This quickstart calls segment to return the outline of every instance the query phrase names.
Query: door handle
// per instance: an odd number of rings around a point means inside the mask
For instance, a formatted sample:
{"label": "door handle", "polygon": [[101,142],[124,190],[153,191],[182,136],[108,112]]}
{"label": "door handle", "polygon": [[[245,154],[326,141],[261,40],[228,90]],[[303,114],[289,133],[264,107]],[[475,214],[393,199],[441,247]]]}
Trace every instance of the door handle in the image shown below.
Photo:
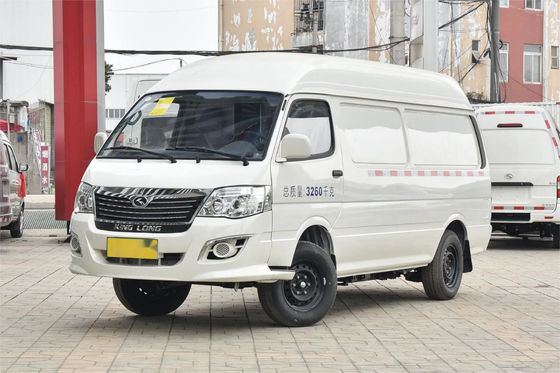
{"label": "door handle", "polygon": [[341,170],[333,170],[332,172],[332,176],[336,178],[344,176],[343,175],[343,171]]}

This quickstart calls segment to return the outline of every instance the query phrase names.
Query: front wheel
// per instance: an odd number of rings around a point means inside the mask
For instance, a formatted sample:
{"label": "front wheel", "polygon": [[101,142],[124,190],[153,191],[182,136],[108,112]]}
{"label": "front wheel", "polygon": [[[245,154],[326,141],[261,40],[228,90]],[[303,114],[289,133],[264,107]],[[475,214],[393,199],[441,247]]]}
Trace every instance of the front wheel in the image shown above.
{"label": "front wheel", "polygon": [[293,279],[288,281],[279,281],[269,284],[260,284],[257,289],[260,302],[264,310],[270,318],[279,324],[286,326],[309,326],[321,320],[327,313],[334,303],[336,297],[337,283],[337,278],[335,266],[329,254],[319,246],[310,242],[301,241],[297,247],[291,268],[295,273]]}
{"label": "front wheel", "polygon": [[447,230],[443,235],[434,258],[432,262],[426,267],[422,268],[421,274],[423,286],[426,293],[431,299],[442,300],[447,300],[453,298],[457,293],[461,283],[463,271],[463,244],[455,232]]}
{"label": "front wheel", "polygon": [[177,309],[185,300],[191,288],[191,284],[178,282],[167,281],[136,280],[113,278],[113,286],[116,294],[121,303],[129,310],[139,315],[146,316],[155,316],[164,315]]}

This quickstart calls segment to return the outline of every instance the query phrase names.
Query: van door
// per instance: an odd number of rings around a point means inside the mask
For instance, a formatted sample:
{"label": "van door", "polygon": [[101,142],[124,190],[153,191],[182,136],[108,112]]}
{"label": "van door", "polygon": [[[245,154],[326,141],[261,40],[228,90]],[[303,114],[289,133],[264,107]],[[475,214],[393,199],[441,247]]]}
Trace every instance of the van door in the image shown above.
{"label": "van door", "polygon": [[508,219],[503,213],[507,214],[518,213],[516,221],[530,221],[530,211],[542,212],[555,210],[557,201],[557,178],[559,174],[558,165],[558,135],[548,121],[543,120],[540,113],[535,114],[509,115],[493,115],[491,119],[493,124],[489,126],[488,118],[480,117],[486,122],[482,133],[486,146],[491,169],[493,217],[493,221],[511,220],[511,215]]}
{"label": "van door", "polygon": [[283,265],[290,265],[293,252],[302,231],[298,233],[306,221],[312,220],[316,224],[332,227],[340,212],[343,195],[342,156],[336,140],[329,101],[316,96],[298,95],[291,98],[282,132],[282,137],[288,134],[303,134],[309,138],[312,148],[311,157],[307,159],[278,162],[275,153],[271,166],[273,192],[273,257],[271,257],[271,265],[280,265],[274,255],[282,256]]}

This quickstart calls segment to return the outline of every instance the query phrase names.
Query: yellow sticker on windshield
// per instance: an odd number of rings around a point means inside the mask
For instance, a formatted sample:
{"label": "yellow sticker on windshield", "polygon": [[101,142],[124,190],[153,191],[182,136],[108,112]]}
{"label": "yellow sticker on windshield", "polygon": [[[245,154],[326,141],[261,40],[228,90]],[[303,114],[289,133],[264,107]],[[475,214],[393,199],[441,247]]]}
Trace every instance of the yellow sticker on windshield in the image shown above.
{"label": "yellow sticker on windshield", "polygon": [[152,110],[149,115],[151,116],[160,115],[164,115],[167,111],[169,108],[175,97],[167,97],[165,98],[160,98],[155,106]]}

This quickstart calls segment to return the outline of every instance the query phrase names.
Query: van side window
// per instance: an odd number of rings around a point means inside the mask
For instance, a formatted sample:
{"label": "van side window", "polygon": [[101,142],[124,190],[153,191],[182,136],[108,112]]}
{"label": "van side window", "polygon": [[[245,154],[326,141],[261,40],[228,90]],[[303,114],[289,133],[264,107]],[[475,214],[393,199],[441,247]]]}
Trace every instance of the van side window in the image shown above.
{"label": "van side window", "polygon": [[341,105],[341,118],[345,118],[341,122],[344,132],[344,136],[353,162],[358,163],[399,164],[405,164],[407,160],[406,147],[403,132],[403,124],[398,110],[393,108],[346,104]]}
{"label": "van side window", "polygon": [[316,158],[331,155],[334,149],[331,120],[330,112],[328,104],[324,101],[310,100],[298,100],[291,105],[285,129],[283,135],[290,134],[301,134],[307,136],[311,142],[312,152],[311,157]]}
{"label": "van side window", "polygon": [[409,146],[412,162],[417,165],[427,165],[480,166],[481,159],[476,134],[472,122],[468,116],[430,112],[405,110],[405,120],[407,128]]}

